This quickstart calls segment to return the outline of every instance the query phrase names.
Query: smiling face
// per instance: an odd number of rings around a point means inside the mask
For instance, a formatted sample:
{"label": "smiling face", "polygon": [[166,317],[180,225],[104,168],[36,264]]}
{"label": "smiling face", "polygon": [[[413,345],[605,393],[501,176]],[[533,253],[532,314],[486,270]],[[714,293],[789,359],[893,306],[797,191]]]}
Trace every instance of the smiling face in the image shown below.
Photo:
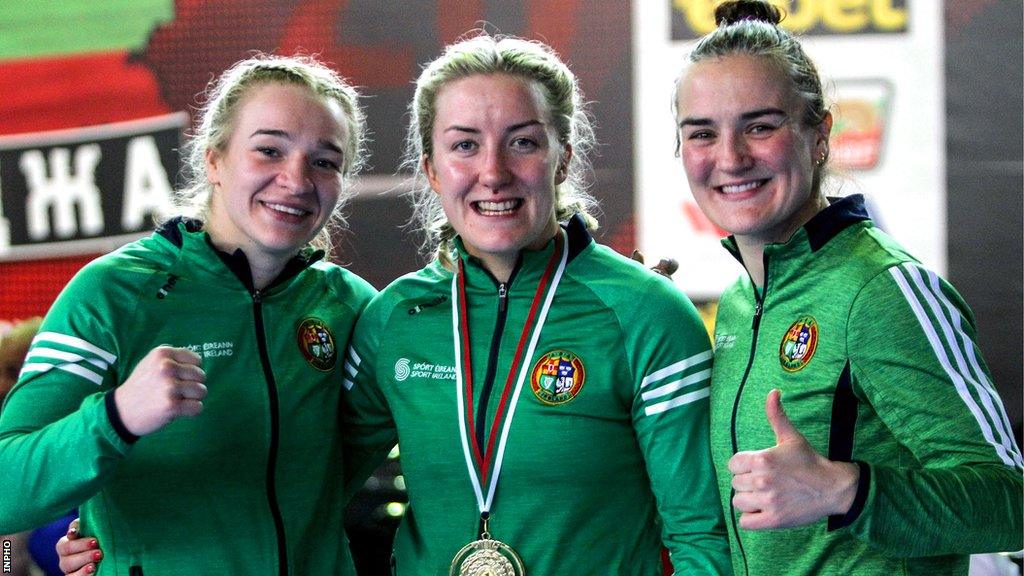
{"label": "smiling face", "polygon": [[223,150],[208,149],[206,160],[208,177],[213,187],[206,228],[215,245],[229,253],[240,247],[251,262],[260,261],[282,265],[313,238],[327,222],[338,203],[342,187],[343,146],[346,141],[347,124],[338,104],[317,96],[305,87],[283,83],[268,83],[252,87],[239,104],[231,133]]}
{"label": "smiling face", "polygon": [[565,179],[565,170],[572,149],[558,145],[539,87],[527,81],[504,73],[470,76],[453,81],[441,88],[435,100],[435,115],[432,133],[432,156],[423,159],[425,172],[431,187],[439,196],[445,215],[469,253],[479,258],[499,278],[513,267],[521,249],[541,248],[556,234],[558,226],[555,215],[555,187]]}
{"label": "smiling face", "polygon": [[803,104],[785,72],[766,58],[744,55],[730,55],[696,62],[681,80],[677,96],[677,117],[683,163],[694,198],[710,220],[742,241],[759,243],[782,242],[828,203],[814,185],[817,159],[827,152],[831,116],[827,115],[818,127],[808,127],[802,124]]}

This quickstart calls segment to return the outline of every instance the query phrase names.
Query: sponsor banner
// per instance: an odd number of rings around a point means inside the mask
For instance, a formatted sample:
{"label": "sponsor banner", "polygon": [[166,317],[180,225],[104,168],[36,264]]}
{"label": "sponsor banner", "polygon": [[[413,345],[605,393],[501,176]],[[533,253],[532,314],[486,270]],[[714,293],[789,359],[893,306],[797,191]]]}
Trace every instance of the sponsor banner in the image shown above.
{"label": "sponsor banner", "polygon": [[23,259],[104,252],[149,232],[154,227],[154,219],[167,215],[171,209],[171,194],[179,167],[178,147],[189,116],[182,112],[148,119],[85,128],[0,137],[0,260]]}
{"label": "sponsor banner", "polygon": [[[874,220],[929,267],[943,273],[946,267],[945,137],[942,3],[883,0],[792,0],[775,2],[789,14],[782,24],[795,33],[821,73],[826,100],[834,119],[825,192],[833,197],[863,192]],[[697,38],[712,29],[714,0],[666,0],[634,3],[634,80],[636,211],[639,248],[651,258],[674,257],[681,265],[674,279],[693,299],[715,299],[743,271],[719,244],[724,233],[706,219],[693,200],[680,159],[675,156],[675,123],[670,105],[676,81]]]}
{"label": "sponsor banner", "polygon": [[[773,2],[787,14],[782,24],[787,30],[804,36],[811,35],[887,34],[906,32],[908,28],[908,0],[777,0]],[[673,41],[697,39],[715,28],[714,9],[723,0],[667,0],[671,5],[671,37]]]}
{"label": "sponsor banner", "polygon": [[871,170],[878,166],[882,153],[882,147],[886,140],[886,131],[890,125],[891,104],[894,91],[892,83],[885,79],[862,79],[856,80],[835,81],[835,100],[833,106],[834,121],[830,141],[830,160],[840,168],[856,171]]}

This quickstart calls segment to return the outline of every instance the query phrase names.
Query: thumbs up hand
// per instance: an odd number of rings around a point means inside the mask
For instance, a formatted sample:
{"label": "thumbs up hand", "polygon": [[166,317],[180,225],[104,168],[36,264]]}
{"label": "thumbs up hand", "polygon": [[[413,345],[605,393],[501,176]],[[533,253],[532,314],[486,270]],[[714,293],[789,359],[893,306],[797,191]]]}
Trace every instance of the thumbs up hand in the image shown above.
{"label": "thumbs up hand", "polygon": [[741,512],[740,527],[751,530],[783,528],[810,524],[826,516],[846,513],[852,505],[859,480],[859,469],[856,464],[828,460],[816,451],[787,417],[781,403],[781,392],[775,388],[767,396],[765,412],[776,438],[776,446],[762,450],[737,452],[728,462],[728,468],[733,475],[732,486],[735,492],[732,502],[735,508]]}

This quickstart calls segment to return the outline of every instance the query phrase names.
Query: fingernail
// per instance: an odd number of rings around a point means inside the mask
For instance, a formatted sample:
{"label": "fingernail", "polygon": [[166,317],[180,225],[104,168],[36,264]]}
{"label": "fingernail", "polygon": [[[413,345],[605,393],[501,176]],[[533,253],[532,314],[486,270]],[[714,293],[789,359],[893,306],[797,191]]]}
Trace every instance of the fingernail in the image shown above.
{"label": "fingernail", "polygon": [[73,537],[77,535],[78,533],[78,529],[76,528],[70,528],[67,533],[68,537]]}
{"label": "fingernail", "polygon": [[85,571],[87,574],[91,574],[95,572],[96,568],[93,564],[90,564],[85,567]]}
{"label": "fingernail", "polygon": [[98,548],[98,541],[95,539],[93,539],[89,541],[88,546],[90,548]]}
{"label": "fingernail", "polygon": [[92,556],[92,560],[96,562],[100,561],[101,560],[103,556],[102,551],[98,550],[97,550],[93,552]]}

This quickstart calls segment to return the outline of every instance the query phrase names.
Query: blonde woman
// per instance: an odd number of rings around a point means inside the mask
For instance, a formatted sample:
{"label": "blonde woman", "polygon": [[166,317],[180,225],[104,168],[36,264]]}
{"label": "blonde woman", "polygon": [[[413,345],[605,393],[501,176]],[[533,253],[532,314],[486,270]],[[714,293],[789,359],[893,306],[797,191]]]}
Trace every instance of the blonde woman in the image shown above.
{"label": "blonde woman", "polygon": [[341,450],[337,414],[344,348],[357,316],[374,291],[367,283],[337,266],[322,262],[325,230],[344,200],[347,180],[359,167],[364,122],[353,90],[327,67],[309,58],[258,57],[235,64],[213,85],[188,154],[192,182],[182,195],[190,216],[168,220],[152,235],[88,264],[70,283],[45,318],[0,418],[0,463],[5,471],[5,489],[0,496],[0,533],[42,524],[78,505],[85,548],[72,561],[89,561],[78,573],[149,575],[172,574],[348,574],[353,570],[342,528]]}

